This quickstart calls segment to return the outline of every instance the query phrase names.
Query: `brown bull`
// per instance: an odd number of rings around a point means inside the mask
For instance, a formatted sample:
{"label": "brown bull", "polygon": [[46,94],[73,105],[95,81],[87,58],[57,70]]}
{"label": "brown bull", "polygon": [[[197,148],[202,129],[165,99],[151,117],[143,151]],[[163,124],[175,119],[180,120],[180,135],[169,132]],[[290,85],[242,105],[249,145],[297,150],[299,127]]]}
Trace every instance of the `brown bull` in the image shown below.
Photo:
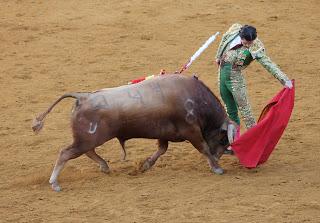
{"label": "brown bull", "polygon": [[214,173],[222,174],[223,170],[218,164],[219,159],[228,145],[233,141],[235,126],[228,118],[224,109],[220,102],[210,90],[199,79],[178,75],[164,75],[137,84],[99,90],[91,93],[72,93],[63,95],[45,112],[35,119],[32,128],[36,133],[40,131],[45,117],[60,100],[70,97],[77,99],[72,113],[71,124],[73,135],[73,143],[61,151],[57,160],[51,176],[49,182],[55,191],[61,191],[57,179],[59,174],[68,160],[73,159],[85,154],[100,165],[101,172],[109,172],[109,168],[105,160],[95,153],[95,148],[113,138],[118,138],[125,154],[124,141],[133,138],[141,138],[158,139],[159,149],[143,163],[142,169],[146,170],[153,166],[158,158],[167,151],[168,141],[179,142],[187,140],[200,152],[207,157],[211,169]]}

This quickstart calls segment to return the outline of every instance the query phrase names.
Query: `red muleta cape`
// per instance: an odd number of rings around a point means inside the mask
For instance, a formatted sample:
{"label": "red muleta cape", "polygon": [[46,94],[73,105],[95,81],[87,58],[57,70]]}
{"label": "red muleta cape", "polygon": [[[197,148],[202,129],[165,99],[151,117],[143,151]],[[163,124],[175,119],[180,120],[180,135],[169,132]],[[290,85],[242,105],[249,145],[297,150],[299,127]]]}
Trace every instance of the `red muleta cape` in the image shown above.
{"label": "red muleta cape", "polygon": [[239,160],[242,165],[248,168],[252,168],[256,167],[260,164],[266,162],[282,135],[289,121],[294,105],[295,88],[293,79],[293,86],[291,89],[287,88],[283,88],[269,103],[263,110],[258,121],[257,125],[256,125],[248,130],[235,141],[231,145],[232,148]]}

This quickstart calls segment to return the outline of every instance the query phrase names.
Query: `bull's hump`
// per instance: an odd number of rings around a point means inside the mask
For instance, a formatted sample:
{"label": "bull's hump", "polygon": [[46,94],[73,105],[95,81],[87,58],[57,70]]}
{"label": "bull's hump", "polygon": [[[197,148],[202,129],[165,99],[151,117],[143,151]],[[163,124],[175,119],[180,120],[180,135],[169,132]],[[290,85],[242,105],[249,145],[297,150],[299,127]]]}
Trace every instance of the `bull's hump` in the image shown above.
{"label": "bull's hump", "polygon": [[166,103],[164,94],[161,86],[155,82],[148,82],[141,85],[137,84],[112,88],[107,89],[93,93],[88,99],[89,104],[96,109],[110,109],[131,110],[148,109],[162,106]]}

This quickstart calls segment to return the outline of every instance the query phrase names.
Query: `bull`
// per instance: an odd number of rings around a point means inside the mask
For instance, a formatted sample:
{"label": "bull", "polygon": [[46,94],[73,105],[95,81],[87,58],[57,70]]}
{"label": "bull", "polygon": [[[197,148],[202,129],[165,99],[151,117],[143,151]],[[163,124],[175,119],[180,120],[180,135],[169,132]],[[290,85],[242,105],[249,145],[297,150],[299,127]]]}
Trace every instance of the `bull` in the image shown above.
{"label": "bull", "polygon": [[218,98],[197,78],[173,74],[165,75],[146,80],[137,84],[103,89],[94,92],[72,93],[65,94],[55,101],[46,111],[35,118],[32,128],[36,134],[42,129],[45,117],[62,99],[71,97],[76,99],[71,116],[71,125],[73,136],[73,143],[60,151],[49,181],[53,190],[57,192],[61,190],[57,179],[61,171],[68,160],[76,158],[84,154],[99,164],[100,170],[106,173],[110,171],[107,162],[95,152],[95,148],[114,138],[118,139],[125,155],[125,141],[134,138],[158,139],[158,150],[145,160],[141,168],[143,172],[153,166],[159,157],[165,153],[168,147],[168,142],[177,142],[188,141],[201,153],[207,158],[211,170],[217,174],[223,174],[223,169],[219,166],[218,161],[224,151],[233,141],[236,126],[228,117]]}

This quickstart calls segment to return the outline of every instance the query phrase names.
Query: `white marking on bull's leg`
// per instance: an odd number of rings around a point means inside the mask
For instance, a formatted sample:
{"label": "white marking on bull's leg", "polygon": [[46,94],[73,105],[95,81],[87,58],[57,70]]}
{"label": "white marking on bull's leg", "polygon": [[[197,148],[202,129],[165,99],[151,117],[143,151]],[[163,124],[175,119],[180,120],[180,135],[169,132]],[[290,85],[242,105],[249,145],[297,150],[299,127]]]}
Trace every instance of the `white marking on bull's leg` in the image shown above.
{"label": "white marking on bull's leg", "polygon": [[57,163],[59,162],[58,159],[55,165],[49,181],[49,183],[50,183],[53,190],[57,192],[61,191],[61,188],[58,183],[57,179],[59,175],[59,174],[63,168],[65,163],[66,162],[64,162],[60,164]]}
{"label": "white marking on bull's leg", "polygon": [[88,133],[93,134],[96,132],[97,127],[97,123],[94,124],[94,127],[91,121],[90,123],[90,126],[88,132]]}
{"label": "white marking on bull's leg", "polygon": [[64,149],[61,150],[59,154],[59,156],[57,160],[49,181],[53,190],[57,191],[57,192],[61,190],[57,180],[59,175],[65,164],[68,160],[76,158],[83,154],[85,152],[83,148],[81,148],[85,146],[85,148],[88,147],[84,144],[85,145],[79,145],[82,147],[75,147],[75,145],[73,144]]}

